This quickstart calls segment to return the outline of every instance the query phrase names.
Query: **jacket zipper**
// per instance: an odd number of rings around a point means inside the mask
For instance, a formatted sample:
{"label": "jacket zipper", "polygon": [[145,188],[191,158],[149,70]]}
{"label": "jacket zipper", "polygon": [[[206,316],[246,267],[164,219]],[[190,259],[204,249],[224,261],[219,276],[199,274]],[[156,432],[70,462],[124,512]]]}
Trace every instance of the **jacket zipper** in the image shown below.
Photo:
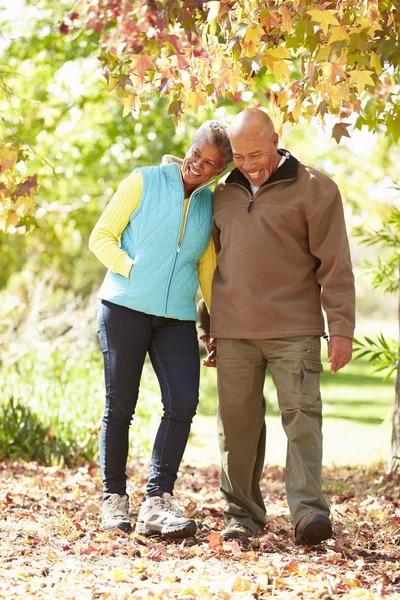
{"label": "jacket zipper", "polygon": [[[191,202],[195,194],[208,185],[213,182],[209,182],[208,184],[205,184],[193,191],[189,198],[189,200],[183,225],[182,233],[179,238],[170,275],[167,287],[164,309],[164,317],[167,317],[167,308],[170,289],[175,268],[176,264],[181,248],[183,240],[185,233],[189,212]],[[183,182],[181,174],[182,186],[183,188]],[[183,203],[185,198],[183,196]]]}
{"label": "jacket zipper", "polygon": [[282,182],[283,181],[290,181],[296,178],[289,178],[291,179],[280,180],[261,186],[253,196],[249,190],[247,190],[249,189],[238,183],[232,183],[228,185],[236,185],[241,188],[244,189],[249,196],[249,201],[247,211],[248,215],[249,214],[253,205],[254,199],[261,189],[265,189],[266,187],[275,185]]}

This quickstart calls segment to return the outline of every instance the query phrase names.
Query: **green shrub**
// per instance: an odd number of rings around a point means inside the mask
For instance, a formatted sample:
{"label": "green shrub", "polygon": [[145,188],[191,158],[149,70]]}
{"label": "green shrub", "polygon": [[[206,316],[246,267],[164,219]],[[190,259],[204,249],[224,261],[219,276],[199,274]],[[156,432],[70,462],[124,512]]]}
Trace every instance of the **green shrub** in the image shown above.
{"label": "green shrub", "polygon": [[82,460],[93,460],[93,451],[90,444],[86,443],[83,447],[77,444],[73,444],[55,435],[50,424],[45,424],[37,414],[28,407],[23,405],[11,396],[0,408],[0,455],[5,458],[21,458],[27,460],[36,460],[44,464],[61,463],[71,466]]}

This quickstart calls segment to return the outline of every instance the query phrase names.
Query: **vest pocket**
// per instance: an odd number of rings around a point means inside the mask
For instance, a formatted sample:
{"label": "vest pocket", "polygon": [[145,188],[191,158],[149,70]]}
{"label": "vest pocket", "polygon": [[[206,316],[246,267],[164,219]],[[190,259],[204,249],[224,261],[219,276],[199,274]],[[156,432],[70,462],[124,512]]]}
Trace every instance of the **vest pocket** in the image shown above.
{"label": "vest pocket", "polygon": [[307,358],[301,358],[301,383],[300,388],[301,394],[318,398],[320,393],[320,373],[323,372],[323,366],[319,360],[311,360]]}

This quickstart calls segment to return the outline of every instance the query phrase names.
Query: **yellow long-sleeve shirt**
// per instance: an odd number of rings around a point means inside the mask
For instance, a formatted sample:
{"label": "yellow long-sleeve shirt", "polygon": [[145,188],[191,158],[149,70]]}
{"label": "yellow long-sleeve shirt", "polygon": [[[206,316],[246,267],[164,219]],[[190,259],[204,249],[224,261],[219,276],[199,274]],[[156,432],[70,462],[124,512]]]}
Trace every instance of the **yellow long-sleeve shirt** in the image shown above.
{"label": "yellow long-sleeve shirt", "polygon": [[[96,256],[108,269],[128,278],[134,261],[119,245],[119,238],[128,224],[132,214],[139,206],[142,193],[143,180],[140,171],[133,171],[120,185],[100,217],[90,236],[89,247]],[[209,308],[211,303],[211,286],[217,260],[214,244],[211,238],[206,250],[198,262],[196,267],[204,300]],[[190,198],[185,198],[181,234],[181,239],[184,232],[185,218]]]}

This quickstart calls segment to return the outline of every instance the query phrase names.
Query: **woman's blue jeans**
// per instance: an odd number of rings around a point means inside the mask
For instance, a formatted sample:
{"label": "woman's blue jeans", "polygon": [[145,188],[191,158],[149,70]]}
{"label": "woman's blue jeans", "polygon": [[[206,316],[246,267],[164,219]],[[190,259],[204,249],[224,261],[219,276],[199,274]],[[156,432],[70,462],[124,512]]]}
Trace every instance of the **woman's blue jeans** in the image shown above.
{"label": "woman's blue jeans", "polygon": [[163,414],[153,447],[150,474],[146,490],[147,497],[167,492],[172,493],[178,470],[188,439],[191,423],[198,404],[200,361],[195,323],[145,314],[102,300],[98,317],[98,333],[103,354],[106,395],[100,438],[100,458],[104,489],[104,494],[126,494],[126,464],[128,455],[129,427],[136,408],[142,371],[147,351],[159,382],[163,406]]}

